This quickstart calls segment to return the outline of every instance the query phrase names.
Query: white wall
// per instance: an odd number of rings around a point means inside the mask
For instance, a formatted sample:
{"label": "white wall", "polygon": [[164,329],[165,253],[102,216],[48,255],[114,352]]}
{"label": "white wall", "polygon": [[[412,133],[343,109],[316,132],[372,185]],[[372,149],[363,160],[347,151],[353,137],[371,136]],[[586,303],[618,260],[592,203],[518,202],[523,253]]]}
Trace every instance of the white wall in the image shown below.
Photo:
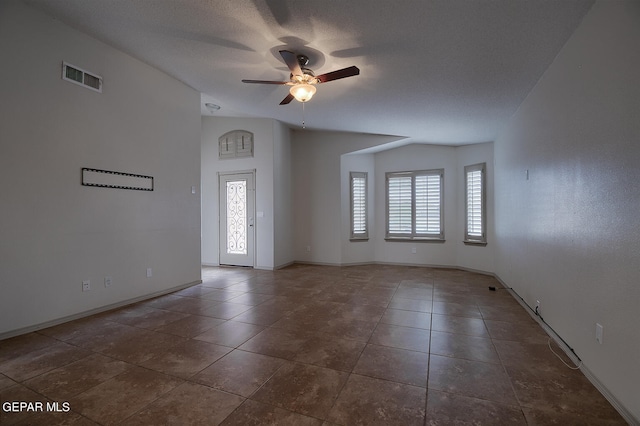
{"label": "white wall", "polygon": [[294,239],[293,230],[294,215],[293,208],[293,177],[290,129],[282,123],[274,121],[274,154],[273,158],[274,176],[274,255],[274,267],[279,268],[292,263],[295,259],[293,251],[293,243]]}
{"label": "white wall", "polygon": [[292,134],[293,172],[295,179],[293,191],[294,195],[294,254],[297,261],[333,264],[342,264],[342,232],[343,214],[342,205],[343,199],[341,171],[341,155],[388,143],[399,139],[398,137],[352,133],[303,130],[293,130]]}
{"label": "white wall", "polygon": [[[3,65],[0,69],[0,241],[0,334],[10,335],[52,321],[200,280],[200,196],[191,194],[191,186],[199,186],[200,129],[199,94],[176,80],[116,50],[82,34],[17,2],[1,2],[0,7],[0,50]],[[88,167],[154,176],[155,189],[151,192],[81,186],[81,167]],[[63,60],[103,76],[104,88],[101,94],[61,80],[61,65]],[[91,280],[92,290],[82,293],[82,280]],[[113,285],[106,289],[102,282],[107,274],[113,278]],[[146,278],[147,267],[152,267],[153,278]]]}
{"label": "white wall", "polygon": [[[359,134],[324,132],[294,131],[294,160],[295,260],[325,264],[354,264],[371,262],[460,267],[486,272],[494,272],[493,201],[493,143],[488,143],[458,147],[422,144],[412,144],[371,153],[366,147],[380,147],[397,139],[393,137]],[[444,210],[445,242],[385,242],[385,173],[395,171],[424,170],[445,168],[444,193]],[[489,243],[486,247],[465,246],[462,242],[464,231],[464,165],[487,162],[488,223]],[[350,219],[349,174],[352,170],[368,172],[369,218],[370,235],[368,241],[350,241]]]}
{"label": "white wall", "polygon": [[[640,296],[640,188],[638,181],[640,162],[640,4],[636,1],[598,1],[514,116],[495,144],[496,230],[496,272],[531,305],[540,299],[543,318],[574,348],[586,367],[636,418],[640,419],[639,365],[640,331],[638,316]],[[595,323],[604,325],[604,342],[601,346],[595,339]],[[529,169],[529,181],[524,175]]]}
{"label": "white wall", "polygon": [[[292,168],[290,129],[282,123],[269,119],[214,117],[202,117],[202,218],[202,258],[204,264],[215,265],[219,264],[218,225],[218,172],[227,172],[256,170],[256,214],[255,222],[256,236],[256,258],[255,267],[259,269],[272,269],[281,267],[294,262],[293,248]],[[219,160],[218,155],[218,140],[221,135],[234,130],[245,130],[254,133],[254,157]]]}
{"label": "white wall", "polygon": [[[459,228],[457,211],[458,205],[458,184],[459,180],[455,147],[433,145],[413,144],[375,154],[375,167],[376,219],[375,224],[377,232],[375,242],[375,261],[405,264],[418,265],[456,266],[456,242],[463,236]],[[425,170],[444,169],[444,234],[445,242],[403,242],[385,241],[386,213],[385,176],[386,172]],[[416,254],[412,253],[412,248],[416,248]]]}

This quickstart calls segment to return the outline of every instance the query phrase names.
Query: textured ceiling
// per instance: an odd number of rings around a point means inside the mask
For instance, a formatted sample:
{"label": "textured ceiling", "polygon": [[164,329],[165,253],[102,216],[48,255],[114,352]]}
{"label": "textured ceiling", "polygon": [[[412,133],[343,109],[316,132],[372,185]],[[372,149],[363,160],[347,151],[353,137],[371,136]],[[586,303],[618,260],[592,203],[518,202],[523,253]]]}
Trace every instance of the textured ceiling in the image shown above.
{"label": "textured ceiling", "polygon": [[277,51],[284,48],[306,54],[311,60],[309,67],[319,74],[354,65],[361,69],[360,75],[319,85],[317,94],[304,108],[307,128],[406,136],[407,141],[450,144],[467,144],[494,140],[501,129],[540,78],[592,5],[593,0],[365,0],[334,1],[294,0],[27,0],[28,4],[177,78],[202,93],[202,100],[220,105],[222,109],[211,115],[269,117],[299,128],[303,117],[302,105],[295,101],[285,106],[277,105],[287,94],[287,86],[242,84],[241,79],[287,80],[288,72]]}

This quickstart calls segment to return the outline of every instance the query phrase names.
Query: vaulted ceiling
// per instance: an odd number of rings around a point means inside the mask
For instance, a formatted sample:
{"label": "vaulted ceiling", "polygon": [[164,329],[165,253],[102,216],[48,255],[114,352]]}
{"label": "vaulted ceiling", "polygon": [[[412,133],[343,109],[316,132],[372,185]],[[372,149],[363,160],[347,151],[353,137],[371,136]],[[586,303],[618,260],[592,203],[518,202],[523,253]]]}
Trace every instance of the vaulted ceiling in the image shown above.
{"label": "vaulted ceiling", "polygon": [[242,84],[241,79],[288,80],[289,72],[278,52],[282,48],[310,57],[309,67],[319,74],[354,65],[360,69],[360,75],[319,85],[316,96],[304,107],[307,128],[405,136],[408,141],[457,145],[493,140],[540,78],[591,7],[594,0],[342,0],[26,0],[28,4],[177,78],[201,93],[203,101],[221,105],[221,110],[212,113],[202,106],[202,115],[261,117],[276,119],[298,128],[303,118],[302,104],[295,101],[282,107],[278,104],[287,94],[287,86]]}

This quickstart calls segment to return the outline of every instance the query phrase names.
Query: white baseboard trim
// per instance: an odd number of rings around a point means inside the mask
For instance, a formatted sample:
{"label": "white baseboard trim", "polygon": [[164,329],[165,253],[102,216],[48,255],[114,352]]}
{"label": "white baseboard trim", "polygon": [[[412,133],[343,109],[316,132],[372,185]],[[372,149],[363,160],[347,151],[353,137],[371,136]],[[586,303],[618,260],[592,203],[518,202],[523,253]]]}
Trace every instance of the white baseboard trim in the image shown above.
{"label": "white baseboard trim", "polygon": [[[269,266],[263,266],[257,265],[250,268],[252,268],[256,270],[260,270],[271,271],[284,268],[291,265],[296,263],[292,261],[278,266],[273,267]],[[222,265],[215,263],[202,263],[203,268],[204,267],[234,267],[231,265]],[[239,266],[237,267],[241,267],[243,266]]]}
{"label": "white baseboard trim", "polygon": [[636,426],[640,426],[640,419],[635,418],[619,401],[616,397],[611,394],[608,390],[596,377],[583,363],[580,368],[585,376],[611,404],[613,406],[629,425]]}
{"label": "white baseboard trim", "polygon": [[277,270],[285,268],[294,264],[295,263],[294,261],[290,261],[290,262],[285,263],[277,266],[272,269],[273,270]]}
{"label": "white baseboard trim", "polygon": [[274,270],[274,268],[269,266],[254,266],[253,269],[255,270],[272,271]]}
{"label": "white baseboard trim", "polygon": [[51,327],[67,322],[79,319],[103,312],[126,306],[131,304],[150,299],[166,294],[170,293],[198,284],[202,283],[202,279],[188,283],[179,285],[171,288],[118,302],[78,313],[37,324],[15,330],[13,330],[0,334],[0,341],[6,339]]}
{"label": "white baseboard trim", "polygon": [[296,260],[291,263],[293,264],[304,265],[325,266],[330,266],[334,267],[343,266],[348,266],[348,265],[336,263],[327,262],[323,262],[305,261]]}
{"label": "white baseboard trim", "polygon": [[345,263],[332,263],[322,262],[304,261],[296,260],[285,266],[289,266],[291,264],[302,264],[324,266],[344,267],[353,266],[379,265],[400,266],[445,269],[456,269],[495,277],[495,274],[492,272],[457,266],[455,265],[426,264],[391,262],[374,261]]}

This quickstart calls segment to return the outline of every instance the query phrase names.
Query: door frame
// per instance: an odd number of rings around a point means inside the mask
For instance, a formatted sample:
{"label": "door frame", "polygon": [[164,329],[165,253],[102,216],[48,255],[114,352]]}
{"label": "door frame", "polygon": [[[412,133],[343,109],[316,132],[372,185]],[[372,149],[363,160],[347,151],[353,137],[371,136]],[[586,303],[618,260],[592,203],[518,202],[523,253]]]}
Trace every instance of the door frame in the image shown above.
{"label": "door frame", "polygon": [[[218,180],[218,242],[218,265],[242,266],[255,268],[256,263],[257,251],[256,236],[257,234],[256,229],[257,225],[256,216],[256,169],[242,170],[217,172]],[[250,251],[250,258],[251,265],[233,265],[226,262],[222,262],[222,252],[221,243],[226,236],[226,229],[222,230],[222,206],[224,194],[221,191],[221,186],[222,180],[226,177],[237,175],[246,175],[249,174],[252,176],[253,184],[253,188],[247,188],[247,245],[251,242],[253,246]],[[224,202],[226,206],[226,200]]]}

